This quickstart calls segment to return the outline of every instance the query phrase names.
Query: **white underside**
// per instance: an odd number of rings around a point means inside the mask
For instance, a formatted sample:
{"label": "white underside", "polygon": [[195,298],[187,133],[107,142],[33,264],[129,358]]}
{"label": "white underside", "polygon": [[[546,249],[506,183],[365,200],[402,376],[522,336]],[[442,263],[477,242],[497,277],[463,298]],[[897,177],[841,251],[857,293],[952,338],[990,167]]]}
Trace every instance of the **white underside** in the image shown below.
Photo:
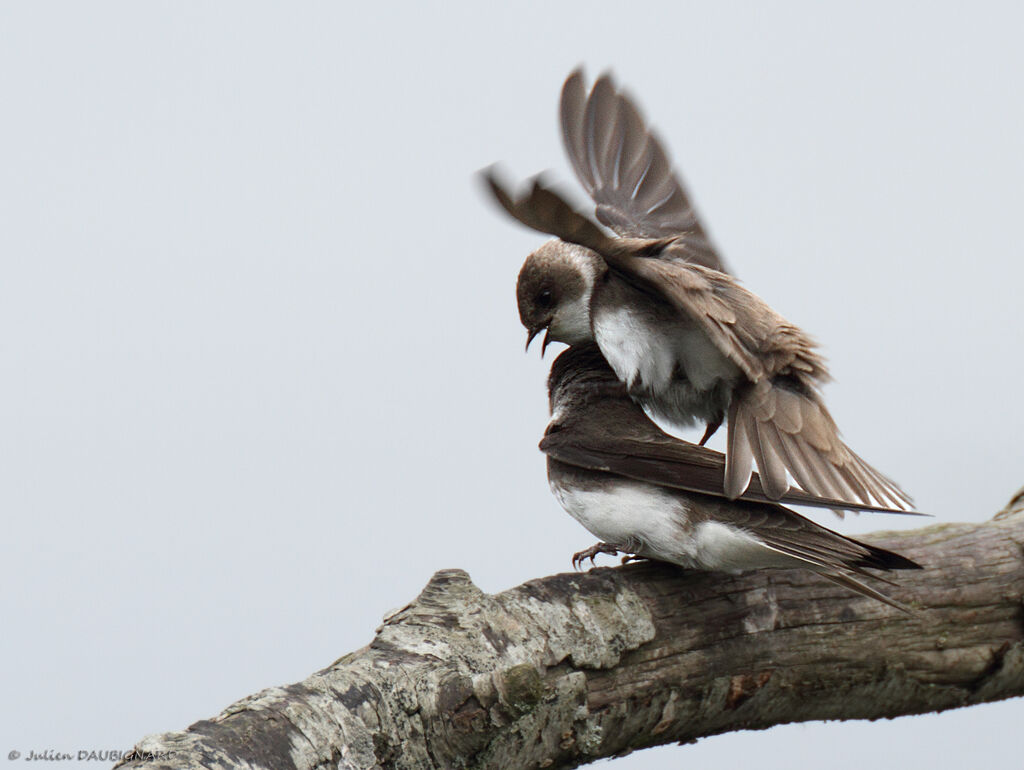
{"label": "white underside", "polygon": [[715,571],[737,572],[759,568],[796,566],[799,562],[764,546],[753,536],[737,528],[718,521],[704,521],[694,526],[690,520],[689,506],[694,503],[654,485],[624,479],[600,491],[586,490],[551,481],[552,491],[564,509],[601,541],[621,546],[629,551],[686,567]]}
{"label": "white underside", "polygon": [[594,340],[590,322],[590,307],[593,288],[599,268],[604,263],[597,254],[583,247],[556,239],[544,245],[549,259],[557,255],[558,259],[571,265],[579,274],[583,282],[584,289],[578,297],[570,300],[563,298],[549,324],[548,333],[551,339],[570,345],[577,345]]}
{"label": "white underside", "polygon": [[[665,322],[631,306],[617,306],[612,308],[593,307],[592,323],[594,338],[617,376],[626,383],[632,393],[640,395],[658,413],[675,422],[687,424],[695,418],[705,418],[722,405],[709,402],[710,394],[724,382],[734,381],[739,375],[739,368],[723,355],[700,328],[688,321]],[[676,377],[678,372],[685,373],[685,378]]]}

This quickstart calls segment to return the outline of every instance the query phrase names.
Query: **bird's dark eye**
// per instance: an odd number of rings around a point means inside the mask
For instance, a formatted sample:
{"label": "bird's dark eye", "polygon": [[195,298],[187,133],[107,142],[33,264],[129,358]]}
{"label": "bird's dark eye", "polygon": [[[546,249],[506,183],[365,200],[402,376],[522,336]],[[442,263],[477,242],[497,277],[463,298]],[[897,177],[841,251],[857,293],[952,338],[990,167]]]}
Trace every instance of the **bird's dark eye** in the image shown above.
{"label": "bird's dark eye", "polygon": [[550,289],[543,289],[538,294],[536,298],[537,305],[543,308],[549,308],[552,304],[552,293]]}

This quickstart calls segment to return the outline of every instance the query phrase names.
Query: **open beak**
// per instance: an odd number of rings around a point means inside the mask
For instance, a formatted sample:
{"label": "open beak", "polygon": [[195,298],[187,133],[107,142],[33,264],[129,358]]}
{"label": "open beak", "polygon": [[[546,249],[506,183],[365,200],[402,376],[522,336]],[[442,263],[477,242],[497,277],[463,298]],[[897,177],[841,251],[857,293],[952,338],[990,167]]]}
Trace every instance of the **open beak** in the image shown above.
{"label": "open beak", "polygon": [[538,326],[527,330],[528,334],[526,343],[525,348],[525,352],[528,352],[533,339],[535,338],[544,327],[542,326]]}
{"label": "open beak", "polygon": [[528,330],[528,335],[526,343],[526,351],[528,352],[532,340],[543,330],[545,330],[545,335],[542,344],[542,357],[543,359],[547,347],[552,340],[550,336],[550,328],[545,324],[543,325],[539,325]]}

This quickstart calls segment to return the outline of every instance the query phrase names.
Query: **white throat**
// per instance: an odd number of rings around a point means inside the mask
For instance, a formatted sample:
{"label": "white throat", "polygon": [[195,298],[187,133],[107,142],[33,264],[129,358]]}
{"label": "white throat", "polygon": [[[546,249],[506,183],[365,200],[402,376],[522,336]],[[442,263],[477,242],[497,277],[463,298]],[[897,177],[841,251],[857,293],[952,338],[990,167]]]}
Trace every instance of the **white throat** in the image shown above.
{"label": "white throat", "polygon": [[600,268],[603,262],[599,256],[590,250],[574,244],[558,242],[558,254],[582,277],[584,289],[580,296],[570,301],[561,303],[549,327],[551,339],[571,345],[594,341],[594,337],[591,325],[590,303],[594,287]]}

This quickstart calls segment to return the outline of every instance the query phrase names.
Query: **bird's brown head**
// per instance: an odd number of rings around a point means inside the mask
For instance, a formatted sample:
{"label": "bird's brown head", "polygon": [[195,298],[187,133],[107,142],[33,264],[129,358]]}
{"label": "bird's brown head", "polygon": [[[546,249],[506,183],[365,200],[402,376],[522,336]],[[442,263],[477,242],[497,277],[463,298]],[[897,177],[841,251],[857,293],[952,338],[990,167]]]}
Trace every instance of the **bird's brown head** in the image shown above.
{"label": "bird's brown head", "polygon": [[573,345],[592,340],[589,305],[594,282],[604,265],[600,257],[588,249],[558,240],[551,240],[530,255],[520,271],[517,283],[517,299],[520,319],[528,334],[527,345],[543,330],[547,329],[542,347],[542,354],[551,340]]}

